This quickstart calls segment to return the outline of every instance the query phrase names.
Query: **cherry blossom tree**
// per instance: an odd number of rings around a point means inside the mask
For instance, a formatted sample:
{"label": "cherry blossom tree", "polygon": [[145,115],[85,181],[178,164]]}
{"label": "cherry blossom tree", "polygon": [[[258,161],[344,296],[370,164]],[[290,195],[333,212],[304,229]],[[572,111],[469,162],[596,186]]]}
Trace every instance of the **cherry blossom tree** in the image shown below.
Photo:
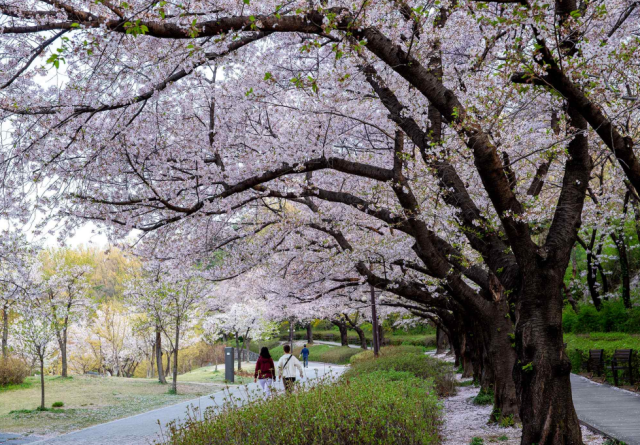
{"label": "cherry blossom tree", "polygon": [[89,297],[90,285],[89,279],[93,269],[89,264],[75,264],[74,260],[76,256],[70,249],[64,249],[56,252],[50,250],[44,254],[42,259],[44,286],[59,347],[62,365],[61,376],[68,377],[68,360],[67,349],[69,330],[71,325],[87,315],[90,303]]}
{"label": "cherry blossom tree", "polygon": [[[522,1],[421,3],[415,2],[235,2],[195,2],[189,6],[132,1],[119,5],[76,0],[51,2],[8,0],[2,5],[4,65],[1,80],[3,120],[11,131],[10,143],[5,144],[6,194],[16,201],[31,191],[38,207],[52,209],[55,219],[70,216],[104,222],[116,238],[134,228],[147,233],[147,247],[163,258],[210,257],[223,251],[225,266],[211,272],[219,280],[248,271],[280,249],[296,250],[303,237],[307,251],[323,249],[336,255],[334,280],[325,279],[323,294],[337,286],[354,287],[362,281],[430,308],[447,326],[468,332],[477,353],[483,355],[496,392],[496,407],[503,416],[519,415],[523,423],[522,443],[569,444],[582,441],[569,382],[570,365],[562,341],[563,276],[577,237],[594,166],[605,166],[610,177],[625,178],[634,194],[640,188],[640,166],[633,150],[637,137],[637,67],[633,63],[636,4],[620,0],[577,5],[573,0],[559,0],[550,4]],[[48,71],[67,78],[57,83],[44,80]]]}
{"label": "cherry blossom tree", "polygon": [[[171,391],[177,393],[178,356],[180,347],[180,341],[198,320],[197,312],[201,309],[202,302],[210,293],[210,284],[198,277],[195,271],[185,266],[176,273],[171,273],[163,268],[172,266],[158,265],[145,276],[131,282],[127,293],[132,305],[155,321],[158,330],[162,331],[170,343],[171,349],[170,354],[173,358]],[[157,358],[157,364],[160,376],[162,365],[161,358]],[[156,347],[160,347],[158,339]]]}

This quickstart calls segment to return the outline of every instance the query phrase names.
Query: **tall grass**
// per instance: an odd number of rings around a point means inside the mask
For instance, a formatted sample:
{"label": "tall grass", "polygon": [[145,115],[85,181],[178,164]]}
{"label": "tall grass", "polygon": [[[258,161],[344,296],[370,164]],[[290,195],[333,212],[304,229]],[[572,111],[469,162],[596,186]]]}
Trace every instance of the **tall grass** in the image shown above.
{"label": "tall grass", "polygon": [[[256,400],[239,407],[232,397],[219,409],[210,408],[203,413],[193,412],[183,424],[172,423],[168,426],[167,439],[161,443],[165,445],[317,445],[434,445],[440,443],[439,429],[442,419],[442,407],[436,396],[440,393],[451,393],[456,389],[450,365],[424,356],[422,348],[404,346],[382,348],[380,358],[375,359],[367,351],[351,357],[352,368],[336,382],[326,381],[291,394]],[[450,383],[452,388],[444,389]]]}
{"label": "tall grass", "polygon": [[437,360],[425,355],[420,347],[405,346],[395,347],[382,347],[379,358],[375,359],[372,352],[366,351],[352,357],[351,362],[351,367],[345,375],[345,379],[377,371],[394,371],[407,372],[421,379],[433,379],[438,395],[445,396],[455,394],[457,385],[451,364]]}
{"label": "tall grass", "polygon": [[439,426],[441,422],[441,408],[430,380],[423,380],[407,372],[383,372],[379,371],[343,379],[333,384],[319,384],[309,389],[292,394],[280,396],[238,407],[229,403],[219,412],[212,410],[205,412],[202,421],[196,415],[181,425],[173,424],[168,427],[168,439],[164,444],[179,445],[304,445],[310,444],[323,445],[371,445],[376,444],[399,445],[430,445],[439,443]]}

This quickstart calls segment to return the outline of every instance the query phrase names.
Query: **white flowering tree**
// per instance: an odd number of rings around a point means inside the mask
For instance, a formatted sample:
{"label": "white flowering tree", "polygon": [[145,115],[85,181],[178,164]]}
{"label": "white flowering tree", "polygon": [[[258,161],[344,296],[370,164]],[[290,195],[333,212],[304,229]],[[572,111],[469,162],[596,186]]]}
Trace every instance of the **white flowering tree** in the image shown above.
{"label": "white flowering tree", "polygon": [[78,264],[78,260],[84,259],[76,252],[70,249],[61,249],[59,250],[48,250],[41,255],[41,261],[43,284],[59,346],[62,369],[61,370],[61,377],[68,377],[68,357],[67,350],[69,331],[72,324],[79,321],[87,316],[90,305],[89,293],[91,289],[90,278],[94,268],[88,264]]}
{"label": "white flowering tree", "polygon": [[45,409],[45,380],[44,376],[45,364],[54,351],[56,334],[47,303],[43,298],[39,298],[36,293],[22,298],[17,307],[19,315],[19,319],[15,326],[15,335],[19,344],[20,348],[23,353],[39,363],[40,371],[41,393],[41,400],[40,409]]}
{"label": "white flowering tree", "polygon": [[[197,315],[203,301],[210,293],[210,284],[200,278],[195,270],[189,266],[170,265],[166,264],[160,265],[150,266],[144,275],[133,280],[128,284],[127,297],[131,305],[154,321],[156,326],[156,350],[160,352],[160,334],[164,334],[170,345],[170,355],[173,361],[171,368],[172,372],[171,392],[177,392],[178,355],[181,341],[195,324],[198,319]],[[157,358],[160,382],[163,380],[161,353]]]}

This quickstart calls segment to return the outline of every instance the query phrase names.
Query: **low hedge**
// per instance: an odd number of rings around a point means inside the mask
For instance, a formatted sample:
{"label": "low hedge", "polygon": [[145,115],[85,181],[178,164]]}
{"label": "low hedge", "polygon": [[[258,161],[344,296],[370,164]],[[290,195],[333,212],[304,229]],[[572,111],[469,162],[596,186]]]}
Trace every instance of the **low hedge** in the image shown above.
{"label": "low hedge", "polygon": [[377,371],[395,371],[408,372],[421,379],[433,379],[439,396],[446,396],[455,394],[457,385],[451,364],[437,360],[424,354],[421,347],[404,346],[396,347],[392,346],[381,348],[379,359],[374,359],[372,351],[364,351],[351,358],[351,367],[345,374],[345,378],[361,375]]}
{"label": "low hedge", "polygon": [[289,395],[274,397],[238,407],[226,405],[221,412],[211,409],[205,412],[201,421],[197,415],[181,424],[172,423],[168,427],[167,445],[210,445],[223,443],[230,445],[334,445],[372,445],[376,444],[399,445],[428,445],[440,443],[439,435],[442,413],[431,380],[420,379],[409,372],[379,370],[343,378],[334,384],[323,384]]}
{"label": "low hedge", "polygon": [[[587,372],[587,362],[590,349],[604,349],[605,359],[605,371],[607,381],[613,382],[613,378],[611,370],[611,358],[616,349],[635,349],[633,368],[635,371],[634,380],[636,380],[640,374],[640,340],[640,336],[623,333],[593,333],[589,334],[565,334],[564,339],[567,344],[566,350],[572,364],[572,371],[576,373],[583,372]],[[620,371],[618,375],[623,375]]]}

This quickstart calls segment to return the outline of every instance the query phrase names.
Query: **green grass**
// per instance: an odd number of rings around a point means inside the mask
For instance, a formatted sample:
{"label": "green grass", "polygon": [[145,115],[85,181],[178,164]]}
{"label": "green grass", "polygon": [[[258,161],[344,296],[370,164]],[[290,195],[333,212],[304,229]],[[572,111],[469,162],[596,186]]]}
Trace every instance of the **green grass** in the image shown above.
{"label": "green grass", "polygon": [[[637,352],[634,355],[634,361],[635,369],[640,369],[640,335],[634,335],[623,333],[608,332],[610,333],[573,334],[565,334],[564,339],[567,344],[566,350],[572,364],[572,372],[578,373],[583,372],[587,372],[586,364],[589,354],[589,349],[604,349],[605,361],[604,369],[606,380],[610,383],[614,382],[613,376],[610,369],[610,361],[612,356],[616,349],[633,349]],[[627,378],[620,371],[621,382],[627,382]]]}
{"label": "green grass", "polygon": [[367,374],[353,375],[334,384],[320,384],[294,394],[274,397],[266,401],[260,400],[242,407],[226,406],[223,412],[218,414],[211,411],[204,414],[204,421],[200,421],[198,416],[182,425],[169,427],[167,445],[198,445],[207,443],[222,443],[230,445],[246,445],[258,443],[281,445],[325,444],[358,445],[386,444],[391,445],[434,445],[439,443],[439,426],[441,422],[441,407],[436,397],[431,380],[421,379],[408,372],[388,371],[375,371]]}
{"label": "green grass", "polygon": [[[425,346],[430,348],[435,347],[435,334],[410,334],[400,331],[396,333],[386,335],[385,340],[391,345],[397,346],[402,345]],[[338,330],[313,330],[313,336],[314,340],[324,341],[341,342],[340,334]],[[356,332],[352,330],[348,330],[348,342],[352,345],[360,345],[360,339]],[[296,331],[294,334],[294,340],[306,340],[306,331]],[[365,336],[370,346],[372,342],[372,331],[365,331]],[[284,334],[279,338],[286,341],[288,338],[288,334]]]}
{"label": "green grass", "polygon": [[491,390],[485,391],[482,388],[479,393],[473,398],[472,403],[476,405],[492,405],[494,401],[494,394]]}
{"label": "green grass", "polygon": [[377,371],[393,371],[408,372],[421,379],[433,378],[438,395],[445,396],[455,394],[457,385],[451,364],[437,360],[425,355],[420,347],[410,346],[389,346],[381,349],[379,358],[374,359],[373,354],[366,351],[351,358],[351,367],[345,374],[345,378]]}
{"label": "green grass", "polygon": [[[201,367],[184,374],[178,375],[178,382],[184,382],[217,384],[222,385],[226,383],[225,378],[225,369],[224,365],[219,365],[217,373],[215,370],[215,366]],[[253,381],[253,377],[244,377],[239,375],[235,375],[234,380],[234,384],[244,384]],[[255,367],[255,363],[243,362],[242,365],[242,370],[253,374]],[[237,363],[233,366],[237,369]]]}
{"label": "green grass", "polygon": [[39,386],[39,380],[37,379],[26,379],[23,383],[15,385],[12,385],[0,386],[0,394],[4,392],[11,391],[13,391],[23,389],[27,389],[33,386],[34,382],[37,382]]}
{"label": "green grass", "polygon": [[[309,360],[311,361],[338,364],[347,364],[352,356],[361,352],[361,349],[346,347],[339,347],[321,344],[317,344],[315,345],[308,345],[309,353]],[[270,354],[275,362],[284,354],[283,345],[282,345],[270,350]],[[302,346],[294,347],[293,354],[299,359]]]}
{"label": "green grass", "polygon": [[73,376],[72,380],[46,376],[45,381],[46,403],[63,402],[65,409],[49,408],[44,412],[36,409],[40,404],[40,388],[39,377],[27,377],[25,384],[3,389],[0,393],[0,431],[41,435],[63,433],[114,420],[205,395],[211,393],[211,385],[179,383],[177,395],[167,395],[168,385],[161,385],[155,380],[112,377]]}

